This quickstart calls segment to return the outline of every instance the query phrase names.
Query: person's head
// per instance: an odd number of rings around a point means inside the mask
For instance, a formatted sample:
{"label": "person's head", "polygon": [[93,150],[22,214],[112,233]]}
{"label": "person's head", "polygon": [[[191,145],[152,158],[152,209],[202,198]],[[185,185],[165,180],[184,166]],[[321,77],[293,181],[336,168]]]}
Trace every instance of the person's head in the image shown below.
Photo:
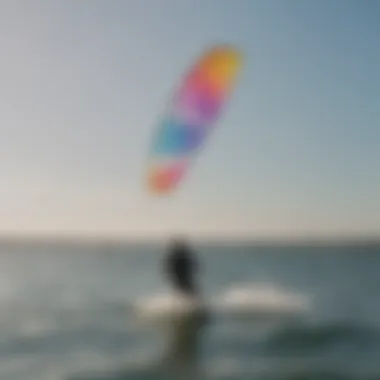
{"label": "person's head", "polygon": [[188,248],[188,244],[186,242],[184,238],[179,237],[175,237],[170,240],[169,248],[172,250],[185,250]]}

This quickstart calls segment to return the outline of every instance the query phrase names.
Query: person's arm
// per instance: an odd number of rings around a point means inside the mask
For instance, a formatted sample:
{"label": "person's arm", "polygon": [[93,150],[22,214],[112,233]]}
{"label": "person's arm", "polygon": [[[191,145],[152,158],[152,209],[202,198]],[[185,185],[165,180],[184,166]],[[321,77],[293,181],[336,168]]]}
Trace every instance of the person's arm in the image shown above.
{"label": "person's arm", "polygon": [[164,257],[162,265],[162,269],[165,275],[169,275],[171,271],[171,254],[169,253]]}
{"label": "person's arm", "polygon": [[196,273],[199,272],[200,266],[198,258],[194,251],[191,252],[192,261],[191,263],[193,271]]}

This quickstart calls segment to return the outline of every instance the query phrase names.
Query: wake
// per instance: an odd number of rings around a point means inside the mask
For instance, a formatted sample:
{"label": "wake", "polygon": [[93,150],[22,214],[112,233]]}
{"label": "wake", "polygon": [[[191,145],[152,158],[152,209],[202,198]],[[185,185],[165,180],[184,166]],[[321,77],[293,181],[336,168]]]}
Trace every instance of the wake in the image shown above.
{"label": "wake", "polygon": [[221,293],[221,295],[207,299],[200,300],[184,296],[175,292],[164,292],[137,300],[133,305],[134,312],[138,317],[146,319],[156,319],[187,316],[203,311],[215,316],[224,315],[229,315],[258,317],[262,316],[273,317],[285,317],[301,315],[307,313],[311,307],[310,298],[304,295],[288,291],[270,284],[242,284],[232,286]]}

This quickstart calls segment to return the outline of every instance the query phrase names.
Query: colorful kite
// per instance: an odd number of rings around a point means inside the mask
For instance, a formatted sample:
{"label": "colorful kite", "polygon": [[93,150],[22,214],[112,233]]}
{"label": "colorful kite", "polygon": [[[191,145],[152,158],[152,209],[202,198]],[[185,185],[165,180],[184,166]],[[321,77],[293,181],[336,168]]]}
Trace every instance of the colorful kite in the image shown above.
{"label": "colorful kite", "polygon": [[236,49],[225,46],[218,46],[207,51],[191,69],[175,94],[170,109],[157,132],[151,149],[148,170],[148,187],[154,194],[166,194],[174,190],[184,176],[194,156],[212,129],[232,89],[241,66],[242,56]]}

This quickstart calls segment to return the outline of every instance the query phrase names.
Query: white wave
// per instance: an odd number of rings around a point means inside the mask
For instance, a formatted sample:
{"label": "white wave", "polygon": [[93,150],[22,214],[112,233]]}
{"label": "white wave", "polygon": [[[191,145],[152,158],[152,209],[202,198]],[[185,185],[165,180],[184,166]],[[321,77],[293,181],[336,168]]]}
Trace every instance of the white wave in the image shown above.
{"label": "white wave", "polygon": [[202,309],[202,304],[198,299],[173,292],[168,292],[145,298],[134,303],[133,308],[138,316],[144,318],[153,318],[172,317],[191,314]]}
{"label": "white wave", "polygon": [[202,310],[214,314],[224,314],[261,316],[261,315],[278,317],[284,315],[292,315],[307,312],[310,308],[310,298],[301,294],[296,294],[274,286],[269,284],[244,284],[233,286],[218,297],[208,300],[203,303],[191,297],[187,297],[183,295],[169,292],[155,295],[141,299],[134,303],[133,308],[138,317],[152,319],[168,318],[184,315],[188,315]]}
{"label": "white wave", "polygon": [[234,286],[218,297],[214,301],[214,308],[221,312],[235,313],[262,314],[271,315],[292,314],[309,311],[311,305],[310,300],[307,296],[300,294],[296,294],[274,286],[270,284],[245,284]]}

